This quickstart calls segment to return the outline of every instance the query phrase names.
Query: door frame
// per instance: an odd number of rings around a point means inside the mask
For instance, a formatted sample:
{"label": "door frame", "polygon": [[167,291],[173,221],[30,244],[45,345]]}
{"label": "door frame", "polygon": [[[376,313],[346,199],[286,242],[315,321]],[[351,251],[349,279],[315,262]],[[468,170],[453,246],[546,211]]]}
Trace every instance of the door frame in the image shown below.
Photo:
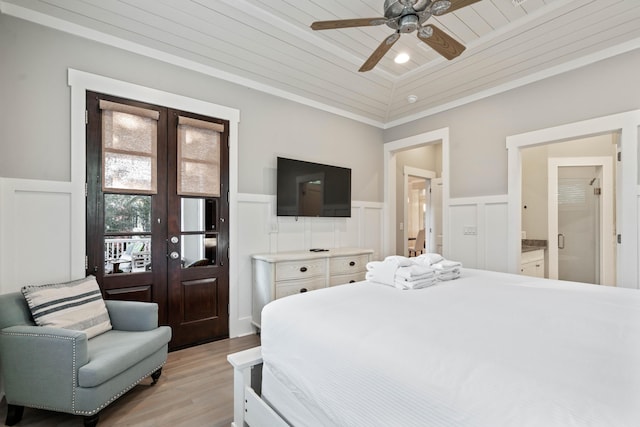
{"label": "door frame", "polygon": [[[431,185],[432,180],[436,178],[437,176],[436,172],[428,170],[407,166],[405,164],[403,172],[403,178],[404,182],[403,191],[403,200],[409,200],[409,189],[408,178],[411,176],[422,178],[429,182],[429,185]],[[403,212],[403,219],[404,223],[403,232],[403,241],[408,243],[408,212],[407,205],[405,202]],[[425,242],[430,241],[431,236],[431,232],[427,231],[430,228],[425,219]],[[430,197],[428,197],[428,210],[430,216],[431,214],[432,206]],[[405,245],[404,253],[405,257],[409,255],[407,246]]]}
{"label": "door frame", "polygon": [[74,220],[74,228],[78,229],[71,242],[72,264],[72,277],[77,278],[84,276],[84,265],[86,233],[85,215],[86,203],[84,196],[85,190],[86,152],[85,146],[86,136],[85,117],[86,103],[85,94],[87,90],[169,107],[229,121],[229,215],[230,219],[229,232],[230,255],[229,262],[229,336],[233,337],[245,334],[252,330],[250,321],[251,313],[239,313],[238,261],[236,262],[239,250],[236,244],[238,232],[237,214],[238,176],[238,132],[240,117],[240,110],[185,96],[74,69],[68,68],[68,84],[71,89],[71,150],[72,213]]}
{"label": "door frame", "polygon": [[553,157],[548,159],[548,242],[549,278],[558,279],[558,264],[559,256],[558,247],[555,240],[558,234],[558,198],[551,195],[557,195],[558,181],[558,171],[559,167],[590,166],[601,167],[601,186],[602,190],[599,220],[599,236],[600,244],[598,257],[600,275],[599,284],[611,286],[615,286],[615,260],[613,254],[615,229],[614,228],[614,187],[613,164],[612,157]]}
{"label": "door frame", "polygon": [[521,217],[522,195],[522,162],[521,149],[559,141],[577,139],[607,133],[620,133],[619,146],[625,149],[616,169],[618,174],[616,220],[617,232],[623,234],[622,242],[617,245],[616,268],[616,283],[617,287],[638,288],[638,277],[639,273],[638,260],[638,130],[640,123],[640,109],[628,112],[605,116],[509,136],[505,139],[508,152],[508,219],[507,266],[509,272],[517,274],[521,258],[521,232],[522,226]]}
{"label": "door frame", "polygon": [[384,143],[384,154],[384,219],[383,244],[384,256],[396,254],[396,168],[396,153],[428,145],[442,143],[442,206],[443,256],[447,257],[449,248],[449,152],[450,148],[449,127],[439,129]]}

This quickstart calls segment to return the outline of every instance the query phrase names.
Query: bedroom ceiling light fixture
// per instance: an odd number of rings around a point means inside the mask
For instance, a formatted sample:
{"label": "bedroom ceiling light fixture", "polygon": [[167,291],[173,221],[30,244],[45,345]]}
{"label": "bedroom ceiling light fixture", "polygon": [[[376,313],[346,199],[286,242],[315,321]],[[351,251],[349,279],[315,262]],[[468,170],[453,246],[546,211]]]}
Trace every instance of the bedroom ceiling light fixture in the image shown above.
{"label": "bedroom ceiling light fixture", "polygon": [[395,57],[394,62],[398,64],[403,64],[409,61],[410,60],[410,56],[406,53],[402,52],[403,53],[400,53]]}
{"label": "bedroom ceiling light fixture", "polygon": [[419,98],[415,95],[411,94],[412,95],[408,95],[407,99],[408,103],[412,104],[416,102],[418,99]]}
{"label": "bedroom ceiling light fixture", "polygon": [[452,60],[461,55],[465,47],[446,32],[431,24],[427,24],[428,20],[433,16],[443,15],[471,5],[482,0],[456,0],[455,2],[447,0],[384,0],[384,17],[362,18],[343,19],[324,21],[316,21],[311,24],[311,30],[328,30],[385,25],[392,29],[394,33],[387,36],[367,59],[358,71],[363,72],[372,70],[398,40],[401,34],[416,32],[418,38],[448,60]]}

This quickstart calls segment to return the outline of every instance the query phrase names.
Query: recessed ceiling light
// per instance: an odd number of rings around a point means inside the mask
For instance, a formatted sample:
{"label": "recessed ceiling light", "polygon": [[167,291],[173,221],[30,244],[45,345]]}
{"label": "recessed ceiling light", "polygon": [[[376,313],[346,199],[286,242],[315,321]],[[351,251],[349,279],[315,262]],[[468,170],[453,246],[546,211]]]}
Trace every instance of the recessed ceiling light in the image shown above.
{"label": "recessed ceiling light", "polygon": [[407,53],[401,53],[397,55],[394,60],[396,64],[401,64],[405,63],[409,61],[410,57]]}
{"label": "recessed ceiling light", "polygon": [[414,103],[416,102],[418,98],[417,96],[412,94],[407,97],[407,101],[410,103]]}

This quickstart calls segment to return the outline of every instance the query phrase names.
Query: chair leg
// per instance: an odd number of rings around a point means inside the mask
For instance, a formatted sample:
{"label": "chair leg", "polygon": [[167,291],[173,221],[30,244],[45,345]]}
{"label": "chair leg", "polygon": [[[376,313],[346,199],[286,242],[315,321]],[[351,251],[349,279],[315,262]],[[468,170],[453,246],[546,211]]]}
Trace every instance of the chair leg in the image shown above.
{"label": "chair leg", "polygon": [[159,369],[150,375],[153,381],[152,381],[151,385],[155,385],[160,377],[162,372],[162,368]]}
{"label": "chair leg", "polygon": [[99,417],[99,411],[98,413],[88,416],[84,416],[84,426],[87,427],[96,427],[98,423]]}
{"label": "chair leg", "polygon": [[16,405],[8,404],[7,410],[7,414],[5,424],[8,426],[12,426],[18,423],[22,418],[24,410],[24,406],[20,406]]}

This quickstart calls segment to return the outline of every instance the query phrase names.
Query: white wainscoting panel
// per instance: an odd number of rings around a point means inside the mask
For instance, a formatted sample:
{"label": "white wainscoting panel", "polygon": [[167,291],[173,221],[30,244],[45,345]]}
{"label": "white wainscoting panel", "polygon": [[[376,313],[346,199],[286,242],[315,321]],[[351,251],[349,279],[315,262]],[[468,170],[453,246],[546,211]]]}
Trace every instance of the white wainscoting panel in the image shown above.
{"label": "white wainscoting panel", "polygon": [[507,272],[508,219],[507,196],[489,196],[473,198],[458,198],[449,200],[449,242],[448,257],[453,260],[461,261],[465,267]]}
{"label": "white wainscoting panel", "polygon": [[67,281],[84,275],[84,245],[81,238],[84,234],[84,213],[78,218],[78,199],[84,199],[78,195],[78,189],[68,182],[59,182],[0,178],[0,293],[18,291],[21,286],[28,284],[40,284]]}
{"label": "white wainscoting panel", "polygon": [[469,203],[465,204],[450,205],[449,214],[449,241],[450,247],[448,251],[448,259],[462,262],[463,266],[473,268],[482,268],[478,263],[477,255],[478,241],[477,235],[473,235],[465,234],[465,229],[473,228],[478,230],[478,205],[474,203]]}
{"label": "white wainscoting panel", "polygon": [[505,200],[501,202],[489,203],[484,203],[484,224],[483,235],[484,244],[481,246],[484,265],[484,269],[493,271],[508,272],[508,259],[507,255],[508,237],[508,209],[506,195]]}
{"label": "white wainscoting panel", "polygon": [[379,260],[383,259],[384,247],[383,231],[385,222],[383,207],[381,204],[366,203],[361,205],[358,209],[359,224],[353,224],[354,228],[359,227],[359,236],[357,245],[346,244],[342,246],[352,246],[373,249],[372,260]]}

